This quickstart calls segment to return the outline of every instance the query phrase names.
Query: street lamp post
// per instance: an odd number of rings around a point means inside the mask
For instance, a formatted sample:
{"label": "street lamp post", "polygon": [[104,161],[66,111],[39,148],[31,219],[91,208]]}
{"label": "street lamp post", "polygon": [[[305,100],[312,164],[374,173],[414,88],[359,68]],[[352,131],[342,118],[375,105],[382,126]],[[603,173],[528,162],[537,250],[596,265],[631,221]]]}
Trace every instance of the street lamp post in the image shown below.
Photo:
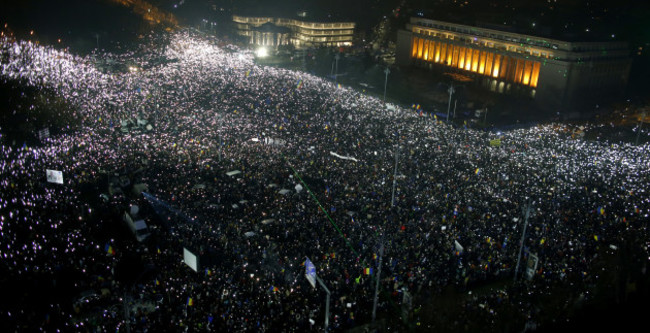
{"label": "street lamp post", "polygon": [[635,145],[638,145],[639,140],[641,132],[642,125],[645,120],[646,114],[645,110],[642,114],[642,118],[639,123],[637,135],[635,143]]}
{"label": "street lamp post", "polygon": [[338,52],[335,56],[335,83],[337,82],[338,78],[338,62],[340,58],[340,54]]}
{"label": "street lamp post", "polygon": [[324,327],[325,331],[327,331],[329,326],[330,306],[330,298],[331,294],[329,289],[326,286],[323,281],[320,277],[316,276],[316,278],[318,282],[325,291],[326,293],[326,307],[325,320]]}
{"label": "street lamp post", "polygon": [[385,107],[386,102],[386,98],[387,82],[388,76],[390,72],[389,68],[387,66],[384,71],[385,75],[385,83],[384,90],[383,101]]}
{"label": "street lamp post", "polygon": [[[382,262],[383,262],[384,247],[385,227],[382,231],[382,236],[378,267],[376,280],[374,297],[372,315],[372,323],[375,324],[376,315],[376,311],[378,300],[378,290],[381,277]],[[392,188],[391,205],[391,210],[395,209],[394,208],[395,199],[396,181],[398,164],[399,152],[399,140],[395,150],[395,164],[394,171]]]}
{"label": "street lamp post", "polygon": [[449,96],[448,109],[446,121],[449,122],[450,111],[451,105],[452,96],[455,91],[453,87],[453,82],[448,89]]}
{"label": "street lamp post", "polygon": [[517,278],[518,271],[520,264],[521,257],[525,239],[526,231],[527,226],[530,212],[530,203],[527,204],[524,223],[524,226],[522,234],[522,238],[520,244],[520,248],[516,265],[514,277],[514,282],[516,282]]}

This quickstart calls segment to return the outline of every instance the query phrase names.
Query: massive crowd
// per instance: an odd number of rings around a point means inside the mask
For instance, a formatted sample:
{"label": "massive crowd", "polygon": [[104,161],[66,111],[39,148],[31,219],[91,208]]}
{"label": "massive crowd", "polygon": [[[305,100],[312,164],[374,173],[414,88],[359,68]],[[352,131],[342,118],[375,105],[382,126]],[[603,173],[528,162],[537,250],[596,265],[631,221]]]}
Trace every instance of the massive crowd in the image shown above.
{"label": "massive crowd", "polygon": [[[189,31],[174,32],[166,48],[146,47],[124,54],[97,53],[82,57],[47,46],[4,38],[0,40],[2,80],[50,90],[69,101],[81,126],[46,139],[40,145],[19,147],[0,142],[0,215],[2,274],[15,277],[54,273],[65,268],[76,271],[75,290],[104,290],[105,304],[122,304],[125,293],[143,301],[162,296],[153,311],[131,311],[128,325],[137,330],[305,331],[322,329],[324,318],[324,293],[311,287],[304,276],[304,260],[309,257],[332,294],[330,329],[341,330],[369,322],[382,240],[385,244],[380,287],[379,312],[386,316],[399,316],[404,290],[414,296],[414,309],[451,286],[460,291],[513,275],[525,221],[522,209],[531,206],[524,246],[540,260],[532,282],[519,294],[509,295],[504,291],[467,300],[467,317],[499,316],[499,304],[511,302],[519,308],[513,323],[537,319],[528,301],[558,285],[572,285],[575,298],[598,281],[591,267],[605,248],[614,251],[629,246],[646,254],[650,245],[647,227],[650,158],[648,146],[576,139],[567,125],[548,124],[496,134],[450,126],[413,110],[383,105],[380,100],[301,72],[257,65],[250,52]],[[96,185],[112,173],[141,167],[134,182],[145,183],[156,202],[150,202],[167,227],[155,228],[148,244],[100,240],[96,211],[149,201],[125,192],[103,202],[89,199],[81,189]],[[48,308],[35,310],[20,302],[0,315],[3,322],[20,327],[115,329],[125,326],[123,314],[102,307],[91,316],[53,300]],[[136,253],[156,267],[154,274],[128,284],[114,279],[114,267],[128,253]],[[191,249],[205,259],[197,274],[183,263],[182,247]],[[65,184],[50,184],[45,181],[45,169],[62,170]],[[107,59],[128,65],[127,70],[116,70]],[[486,330],[502,330],[495,318]],[[428,323],[414,311],[413,322]],[[644,277],[647,255],[639,266]],[[225,173],[235,169],[242,172],[231,177]],[[499,137],[500,145],[489,143]]]}

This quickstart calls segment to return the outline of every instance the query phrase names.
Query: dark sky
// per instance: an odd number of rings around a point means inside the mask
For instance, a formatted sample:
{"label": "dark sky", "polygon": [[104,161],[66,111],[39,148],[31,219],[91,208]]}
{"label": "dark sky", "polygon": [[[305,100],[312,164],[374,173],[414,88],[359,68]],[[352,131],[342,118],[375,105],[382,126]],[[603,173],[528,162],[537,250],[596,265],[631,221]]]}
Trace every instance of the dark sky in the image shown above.
{"label": "dark sky", "polygon": [[[350,20],[356,22],[359,31],[369,32],[384,16],[391,17],[394,28],[403,27],[409,17],[418,14],[432,18],[467,24],[495,24],[511,28],[523,33],[572,40],[628,40],[635,50],[640,46],[650,48],[650,1],[619,0],[614,2],[602,0],[550,0],[499,0],[477,1],[425,0],[197,0],[165,0],[145,0],[176,15],[182,23],[196,25],[203,17],[228,24],[232,13],[268,15],[274,13],[279,16],[295,16],[298,9],[306,9],[313,20]],[[129,9],[114,3],[115,0],[4,0],[0,12],[0,22],[9,24],[16,33],[28,33],[33,28],[41,41],[51,43],[60,38],[69,45],[89,43],[84,39],[95,39],[98,33],[100,40],[131,39],[149,28]],[[225,11],[212,12],[212,5]]]}

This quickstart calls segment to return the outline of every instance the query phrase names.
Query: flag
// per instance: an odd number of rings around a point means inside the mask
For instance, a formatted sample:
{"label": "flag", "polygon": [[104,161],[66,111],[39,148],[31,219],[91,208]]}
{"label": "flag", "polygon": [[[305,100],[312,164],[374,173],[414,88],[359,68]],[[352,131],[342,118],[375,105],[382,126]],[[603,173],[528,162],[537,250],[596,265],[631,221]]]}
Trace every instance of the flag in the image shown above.
{"label": "flag", "polygon": [[331,258],[335,259],[336,257],[336,253],[334,252],[335,253],[331,253]]}
{"label": "flag", "polygon": [[298,90],[299,89],[301,88],[303,83],[302,79],[300,79],[300,81],[299,79],[296,86]]}
{"label": "flag", "polygon": [[205,270],[205,274],[206,276],[210,276],[212,275],[212,271],[211,270],[206,268]]}
{"label": "flag", "polygon": [[337,88],[341,89],[339,88],[341,88],[341,84],[339,83],[337,84]]}
{"label": "flag", "polygon": [[600,240],[599,239],[598,235],[594,235],[595,242],[596,241]]}
{"label": "flag", "polygon": [[111,255],[115,255],[115,251],[110,244],[106,244],[105,249],[106,252]]}
{"label": "flag", "polygon": [[245,76],[248,77],[249,77],[251,71],[249,69],[247,72],[246,70]]}
{"label": "flag", "polygon": [[377,260],[378,257],[376,253],[373,253],[373,259],[376,260]]}
{"label": "flag", "polygon": [[269,290],[269,292],[278,292],[279,290],[277,287],[273,286],[271,286]]}
{"label": "flag", "polygon": [[187,300],[187,301],[186,305],[189,306],[193,306],[194,304],[193,298],[192,297],[188,297]]}
{"label": "flag", "polygon": [[475,171],[475,173],[477,176],[480,172],[480,170],[478,167]]}
{"label": "flag", "polygon": [[158,279],[155,280],[155,285],[158,286],[160,285],[160,283]]}
{"label": "flag", "polygon": [[365,268],[364,270],[364,274],[367,275],[372,275],[372,268]]}
{"label": "flag", "polygon": [[605,214],[605,210],[601,205],[598,210],[601,215],[604,215]]}

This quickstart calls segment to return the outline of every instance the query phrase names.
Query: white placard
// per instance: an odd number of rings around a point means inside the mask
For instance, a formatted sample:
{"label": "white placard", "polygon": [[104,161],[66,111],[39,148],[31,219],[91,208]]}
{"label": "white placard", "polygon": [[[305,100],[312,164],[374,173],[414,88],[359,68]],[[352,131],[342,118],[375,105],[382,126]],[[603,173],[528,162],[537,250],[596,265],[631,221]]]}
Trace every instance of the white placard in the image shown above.
{"label": "white placard", "polygon": [[47,181],[51,183],[63,184],[63,178],[62,171],[61,171],[46,169],[46,173]]}
{"label": "white placard", "polygon": [[183,256],[185,264],[187,264],[190,268],[196,272],[198,272],[198,261],[196,255],[195,255],[191,252],[185,248],[183,248]]}

